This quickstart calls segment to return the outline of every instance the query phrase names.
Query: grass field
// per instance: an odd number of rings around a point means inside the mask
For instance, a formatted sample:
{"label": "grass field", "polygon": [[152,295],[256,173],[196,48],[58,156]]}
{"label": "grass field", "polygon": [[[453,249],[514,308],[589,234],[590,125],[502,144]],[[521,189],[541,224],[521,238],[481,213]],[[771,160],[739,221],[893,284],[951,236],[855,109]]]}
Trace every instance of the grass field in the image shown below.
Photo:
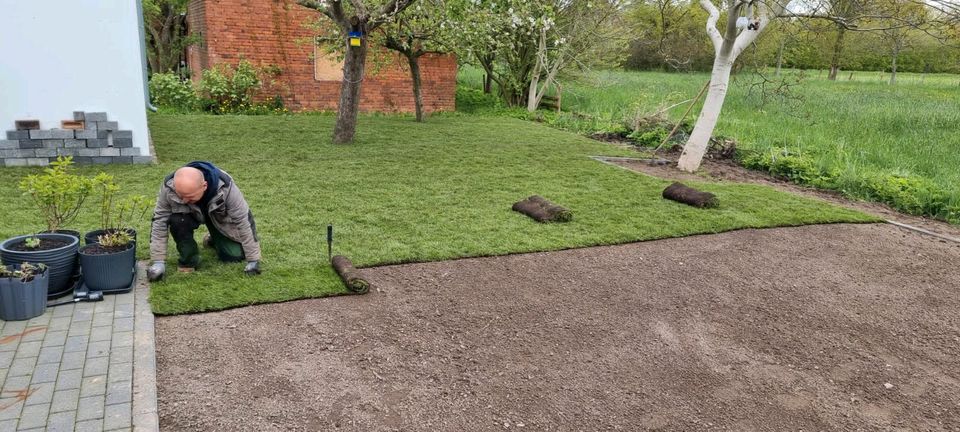
{"label": "grass field", "polygon": [[[153,115],[149,122],[161,164],[157,166],[111,166],[103,168],[117,176],[125,191],[154,197],[164,175],[191,160],[212,160],[235,177],[256,215],[263,251],[264,274],[253,279],[242,275],[243,264],[214,264],[212,253],[205,254],[206,267],[194,275],[172,274],[151,288],[151,307],[160,315],[225,309],[236,306],[344,293],[326,260],[325,227],[330,222],[336,227],[335,253],[346,254],[360,266],[561,249],[726,231],[741,228],[874,220],[864,214],[754,185],[704,183],[701,187],[718,194],[723,205],[715,210],[700,210],[663,200],[659,193],[669,182],[598,163],[586,157],[595,154],[622,154],[624,150],[562,131],[521,120],[456,114],[432,117],[426,124],[416,124],[408,117],[362,116],[355,145],[338,146],[329,143],[334,117],[313,115],[259,116]],[[15,188],[19,178],[37,169],[0,169],[0,193],[3,197],[0,238],[43,229],[28,202]],[[576,220],[567,224],[538,224],[510,210],[512,203],[535,192],[572,209]],[[74,228],[95,229],[92,205]],[[140,225],[141,238],[147,238],[148,220]],[[173,247],[169,249],[168,268],[175,267]],[[80,172],[93,175],[99,168],[86,166]],[[147,242],[142,242],[140,256],[145,259]]]}
{"label": "grass field", "polygon": [[[847,72],[840,73],[841,80],[832,82],[825,79],[825,73],[808,70],[801,84],[792,89],[792,94],[803,100],[773,99],[760,109],[757,94],[749,95],[750,74],[742,74],[733,80],[715,134],[734,137],[741,148],[776,154],[786,151],[809,156],[823,172],[830,172],[837,177],[834,187],[854,196],[872,198],[868,178],[888,178],[892,175],[928,179],[941,189],[944,207],[960,212],[960,85],[960,76],[941,74],[922,76],[918,74],[898,74],[899,85],[890,86],[886,82],[890,75],[877,72],[856,72],[851,82]],[[694,97],[710,76],[706,74],[680,74],[644,72],[601,71],[564,84],[563,108],[615,123]],[[464,69],[460,77],[462,85],[480,87],[480,75],[476,70]],[[681,105],[668,112],[675,121],[682,114],[687,105]],[[694,119],[699,106],[689,118]],[[799,72],[788,71],[794,76]]]}

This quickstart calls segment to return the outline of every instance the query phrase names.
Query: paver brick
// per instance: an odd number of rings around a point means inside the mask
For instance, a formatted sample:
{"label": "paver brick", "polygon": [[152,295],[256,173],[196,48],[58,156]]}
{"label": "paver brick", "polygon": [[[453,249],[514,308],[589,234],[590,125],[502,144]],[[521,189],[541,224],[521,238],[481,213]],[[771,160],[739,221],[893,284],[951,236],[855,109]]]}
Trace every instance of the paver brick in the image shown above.
{"label": "paver brick", "polygon": [[20,149],[32,149],[43,148],[43,140],[19,140]]}
{"label": "paver brick", "polygon": [[77,421],[95,419],[102,419],[104,416],[104,395],[98,395],[100,396],[83,397],[79,400],[77,412]]}
{"label": "paver brick", "polygon": [[4,165],[8,167],[25,166],[27,166],[27,159],[25,158],[8,158],[4,160]]}
{"label": "paver brick", "polygon": [[108,383],[106,398],[106,404],[110,405],[119,403],[130,402],[132,401],[132,381],[120,381]]}
{"label": "paver brick", "polygon": [[41,348],[41,341],[32,341],[30,342],[20,342],[15,355],[15,358],[37,357]]}
{"label": "paver brick", "polygon": [[154,161],[152,156],[134,156],[131,163],[136,164],[152,164],[155,162]]}
{"label": "paver brick", "polygon": [[116,332],[129,331],[133,331],[134,327],[134,320],[131,316],[131,318],[115,318],[113,326]]}
{"label": "paver brick", "polygon": [[26,140],[30,139],[29,130],[6,130],[6,136],[7,140]]}
{"label": "paver brick", "polygon": [[53,363],[59,365],[62,359],[63,355],[63,346],[50,346],[41,348],[38,358],[38,364],[42,364]]}
{"label": "paver brick", "polygon": [[118,128],[118,121],[98,121],[97,124],[98,131],[116,131]]}
{"label": "paver brick", "polygon": [[85,119],[85,113],[82,111],[74,111],[73,113],[73,117],[74,121],[84,121]]}
{"label": "paver brick", "polygon": [[93,396],[105,396],[107,379],[106,375],[101,375],[99,376],[94,376],[82,378],[81,390],[80,397],[83,398]]}
{"label": "paver brick", "polygon": [[[99,156],[99,150],[96,148],[82,148],[78,150],[78,156],[89,157],[94,157]],[[88,140],[87,147],[94,147],[90,145],[90,141],[97,141],[95,140]]]}
{"label": "paver brick", "polygon": [[65,352],[85,351],[88,341],[88,335],[78,335],[76,336],[69,336],[66,341],[65,346]]}
{"label": "paver brick", "polygon": [[80,389],[72,389],[70,390],[58,390],[54,393],[50,411],[51,412],[75,411],[77,409]]}
{"label": "paver brick", "polygon": [[41,148],[34,150],[36,157],[55,157],[59,154],[57,148]]}
{"label": "paver brick", "polygon": [[76,423],[75,427],[74,432],[97,432],[104,431],[104,423],[102,419],[96,419],[94,420],[89,420]]}
{"label": "paver brick", "polygon": [[46,425],[50,406],[49,404],[41,404],[39,405],[25,406],[21,414],[18,429],[42,428]]}
{"label": "paver brick", "polygon": [[18,391],[23,390],[29,388],[30,376],[26,376],[12,377],[8,376],[5,381],[2,390],[5,394],[12,391]]}
{"label": "paver brick", "polygon": [[85,122],[96,122],[107,121],[108,117],[106,112],[85,112],[84,117]]}
{"label": "paver brick", "polygon": [[121,363],[131,363],[133,360],[133,351],[132,347],[118,347],[118,348],[111,350],[110,359],[110,364]]}
{"label": "paver brick", "polygon": [[95,358],[88,358],[85,363],[83,377],[105,376],[109,371],[109,357],[99,357]]}
{"label": "paver brick", "polygon": [[132,410],[131,403],[121,403],[123,404],[110,405],[106,406],[104,416],[104,430],[112,430],[122,428],[127,428],[131,427],[131,420]]}
{"label": "paver brick", "polygon": [[18,377],[31,375],[37,362],[37,357],[28,357],[26,358],[16,358],[8,369],[7,372],[7,377]]}
{"label": "paver brick", "polygon": [[109,365],[108,385],[111,383],[130,380],[133,375],[133,363],[115,363]]}
{"label": "paver brick", "polygon": [[47,383],[32,385],[33,393],[29,396],[25,402],[26,406],[41,404],[50,404],[54,393],[55,383]]}
{"label": "paver brick", "polygon": [[134,332],[118,332],[114,334],[111,343],[111,347],[115,349],[125,347],[132,347],[134,339]]}
{"label": "paver brick", "polygon": [[43,148],[48,149],[55,149],[64,147],[65,139],[46,139],[42,140]]}
{"label": "paver brick", "polygon": [[110,352],[111,341],[100,341],[98,342],[92,342],[88,344],[87,353],[87,358],[104,357],[109,356]]}
{"label": "paver brick", "polygon": [[73,431],[75,422],[76,415],[75,411],[67,411],[49,415],[47,422],[47,432],[66,432]]}
{"label": "paver brick", "polygon": [[86,137],[80,135],[84,135],[87,131],[77,131],[77,139],[70,139],[64,140],[64,148],[86,148]]}
{"label": "paver brick", "polygon": [[49,159],[45,158],[27,158],[27,166],[48,166],[49,164]]}
{"label": "paver brick", "polygon": [[119,148],[114,148],[108,147],[106,148],[101,148],[100,151],[100,156],[113,157],[119,157],[121,152]]}
{"label": "paver brick", "polygon": [[[112,323],[112,317],[108,316],[106,317],[111,319],[109,320],[107,325],[97,326],[94,326],[91,331],[89,340],[92,344],[93,342],[110,341],[112,338],[112,328],[109,323]],[[103,318],[100,316],[95,316],[94,320],[94,324],[96,325],[99,318]]]}
{"label": "paver brick", "polygon": [[4,369],[9,368],[13,361],[15,353],[15,351],[5,351],[0,353],[0,369]]}
{"label": "paver brick", "polygon": [[4,150],[17,149],[19,148],[19,141],[17,140],[0,140],[0,150]]}
{"label": "paver brick", "polygon": [[33,372],[32,383],[36,384],[45,383],[55,383],[59,372],[59,365],[55,363],[49,363],[47,364],[37,365]]}
{"label": "paver brick", "polygon": [[121,156],[140,156],[140,149],[136,147],[129,147],[127,148],[122,148],[121,151]]}
{"label": "paver brick", "polygon": [[14,149],[10,150],[0,149],[0,158],[13,158],[30,157],[35,156],[35,151],[33,150]]}
{"label": "paver brick", "polygon": [[80,389],[82,381],[82,369],[66,370],[61,370],[57,380],[56,391],[65,390]]}
{"label": "paver brick", "polygon": [[112,157],[106,157],[100,156],[102,157],[93,157],[90,163],[103,165],[108,164],[115,162],[116,158]]}
{"label": "paver brick", "polygon": [[133,140],[130,138],[116,138],[116,136],[113,140],[113,146],[119,148],[128,148],[133,147]]}
{"label": "paver brick", "polygon": [[61,346],[65,344],[67,336],[67,331],[50,331],[49,327],[42,341],[42,347],[46,347]]}
{"label": "paver brick", "polygon": [[78,369],[82,369],[84,365],[86,357],[86,351],[76,351],[72,352],[66,352],[62,355],[62,359],[60,364],[60,368],[62,371]]}

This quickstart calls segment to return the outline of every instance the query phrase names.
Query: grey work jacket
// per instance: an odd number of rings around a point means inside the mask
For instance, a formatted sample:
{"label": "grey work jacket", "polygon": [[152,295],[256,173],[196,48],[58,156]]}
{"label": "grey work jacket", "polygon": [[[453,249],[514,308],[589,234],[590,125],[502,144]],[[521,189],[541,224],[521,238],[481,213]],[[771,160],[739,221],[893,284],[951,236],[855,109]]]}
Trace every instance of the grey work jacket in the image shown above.
{"label": "grey work jacket", "polygon": [[[230,239],[241,244],[247,261],[259,261],[261,257],[260,246],[251,223],[252,213],[242,193],[227,173],[221,170],[221,178],[217,187],[217,192],[208,205],[208,214],[213,227]],[[150,250],[151,260],[158,261],[166,258],[169,229],[168,222],[171,214],[192,214],[198,221],[205,222],[201,209],[195,204],[186,204],[176,193],[173,186],[173,176],[169,175],[164,181],[159,192],[152,222]]]}

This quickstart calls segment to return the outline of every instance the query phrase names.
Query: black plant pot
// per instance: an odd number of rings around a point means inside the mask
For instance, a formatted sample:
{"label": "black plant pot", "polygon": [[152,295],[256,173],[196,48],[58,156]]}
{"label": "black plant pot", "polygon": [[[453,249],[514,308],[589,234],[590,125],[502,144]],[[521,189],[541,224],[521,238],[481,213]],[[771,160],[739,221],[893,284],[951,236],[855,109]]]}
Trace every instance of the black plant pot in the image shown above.
{"label": "black plant pot", "polygon": [[23,282],[18,278],[0,277],[0,319],[7,321],[27,320],[42,315],[46,310],[49,279],[47,270],[34,276],[31,281]]}
{"label": "black plant pot", "polygon": [[[93,244],[98,243],[98,237],[105,234],[115,232],[115,229],[101,229],[99,230],[91,231],[86,233],[84,237],[85,245]],[[125,230],[130,234],[133,239],[133,243],[137,243],[137,231],[129,228]]]}
{"label": "black plant pot", "polygon": [[82,279],[89,291],[120,292],[125,291],[131,286],[135,273],[135,243],[130,243],[123,251],[103,254],[96,254],[88,253],[94,248],[100,248],[99,244],[94,243],[83,246],[79,251],[79,260],[82,271]]}
{"label": "black plant pot", "polygon": [[48,290],[48,298],[56,298],[73,289],[72,278],[75,272],[79,239],[71,235],[50,233],[42,233],[35,236],[41,239],[47,239],[65,241],[67,245],[55,249],[39,251],[18,251],[10,249],[11,246],[33,236],[29,235],[15,237],[0,243],[0,257],[5,265],[18,265],[25,262],[33,264],[45,264],[48,268],[49,285]]}

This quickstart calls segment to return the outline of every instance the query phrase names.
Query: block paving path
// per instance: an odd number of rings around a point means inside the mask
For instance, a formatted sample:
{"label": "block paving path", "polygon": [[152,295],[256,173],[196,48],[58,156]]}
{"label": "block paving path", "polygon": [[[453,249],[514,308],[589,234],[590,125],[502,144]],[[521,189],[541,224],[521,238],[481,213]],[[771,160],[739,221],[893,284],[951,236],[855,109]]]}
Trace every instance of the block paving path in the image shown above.
{"label": "block paving path", "polygon": [[141,266],[138,286],[131,293],[105,296],[101,302],[83,302],[48,308],[45,314],[27,321],[0,321],[0,431],[104,431],[123,430],[158,431],[156,404],[156,372],[153,318],[147,299],[149,290]]}

